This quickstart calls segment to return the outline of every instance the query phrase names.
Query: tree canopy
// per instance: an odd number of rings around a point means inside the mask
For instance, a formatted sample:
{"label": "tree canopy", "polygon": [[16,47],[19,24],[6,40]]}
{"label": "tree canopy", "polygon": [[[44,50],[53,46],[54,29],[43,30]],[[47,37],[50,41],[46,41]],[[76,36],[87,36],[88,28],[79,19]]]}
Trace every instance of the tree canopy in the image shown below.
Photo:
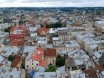
{"label": "tree canopy", "polygon": [[48,24],[47,23],[46,28],[53,28],[62,27],[62,26],[61,22],[58,22],[54,24]]}
{"label": "tree canopy", "polygon": [[10,33],[10,31],[11,27],[9,27],[5,29],[4,28],[4,32],[6,32]]}
{"label": "tree canopy", "polygon": [[56,71],[56,67],[52,65],[49,65],[48,69],[45,70],[45,72],[55,72]]}
{"label": "tree canopy", "polygon": [[9,55],[8,59],[9,61],[13,61],[15,59],[14,55]]}
{"label": "tree canopy", "polygon": [[65,60],[63,56],[62,58],[59,54],[56,59],[56,66],[60,66],[58,67],[64,66],[65,62]]}

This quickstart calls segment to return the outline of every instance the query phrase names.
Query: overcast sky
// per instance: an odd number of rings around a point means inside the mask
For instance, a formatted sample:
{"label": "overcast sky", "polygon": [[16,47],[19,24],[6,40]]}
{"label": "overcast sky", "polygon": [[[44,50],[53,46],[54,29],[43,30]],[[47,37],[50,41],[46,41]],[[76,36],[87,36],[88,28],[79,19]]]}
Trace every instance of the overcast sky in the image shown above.
{"label": "overcast sky", "polygon": [[0,7],[21,7],[19,6],[24,7],[99,7],[102,6],[100,7],[104,6],[104,0],[0,0]]}

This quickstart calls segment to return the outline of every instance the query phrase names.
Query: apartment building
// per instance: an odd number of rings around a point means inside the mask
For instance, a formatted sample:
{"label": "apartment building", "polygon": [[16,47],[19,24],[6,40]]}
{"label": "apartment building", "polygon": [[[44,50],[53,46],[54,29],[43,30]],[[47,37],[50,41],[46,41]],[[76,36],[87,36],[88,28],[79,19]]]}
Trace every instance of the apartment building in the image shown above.
{"label": "apartment building", "polygon": [[47,65],[55,65],[56,63],[56,49],[50,48],[46,48],[46,50],[44,52],[44,58],[47,63]]}

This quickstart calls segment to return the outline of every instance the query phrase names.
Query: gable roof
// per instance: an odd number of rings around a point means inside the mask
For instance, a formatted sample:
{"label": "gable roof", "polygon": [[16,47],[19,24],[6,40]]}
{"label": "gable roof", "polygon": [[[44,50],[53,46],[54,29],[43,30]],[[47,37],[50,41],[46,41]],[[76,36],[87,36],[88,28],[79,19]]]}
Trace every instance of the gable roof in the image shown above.
{"label": "gable roof", "polygon": [[52,56],[56,56],[56,49],[50,48],[52,49],[48,48],[47,48],[44,53],[44,56],[50,56],[48,57]]}
{"label": "gable roof", "polygon": [[46,61],[42,59],[43,53],[44,53],[44,49],[42,48],[36,48],[34,52],[32,54],[30,58],[31,59],[38,61],[40,66],[45,67],[46,67]]}
{"label": "gable roof", "polygon": [[40,62],[42,59],[43,54],[44,50],[43,48],[36,48],[34,52],[32,54],[30,58],[32,59]]}
{"label": "gable roof", "polygon": [[22,60],[22,58],[20,56],[16,55],[15,54],[15,58],[11,64],[10,68],[11,66],[12,68],[17,66]]}

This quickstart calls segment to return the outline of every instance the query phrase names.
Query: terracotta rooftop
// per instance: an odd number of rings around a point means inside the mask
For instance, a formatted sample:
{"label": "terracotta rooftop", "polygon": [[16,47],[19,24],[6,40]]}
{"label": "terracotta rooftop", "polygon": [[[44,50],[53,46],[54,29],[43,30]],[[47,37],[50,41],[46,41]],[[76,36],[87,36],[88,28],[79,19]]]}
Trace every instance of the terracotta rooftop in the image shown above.
{"label": "terracotta rooftop", "polygon": [[46,67],[46,61],[44,60],[42,60],[39,65],[43,67]]}
{"label": "terracotta rooftop", "polygon": [[9,38],[24,38],[25,34],[11,34],[10,33]]}
{"label": "terracotta rooftop", "polygon": [[14,26],[10,29],[10,33],[11,33],[15,30],[18,30],[16,29],[26,31],[27,30],[26,26]]}
{"label": "terracotta rooftop", "polygon": [[86,78],[98,78],[98,75],[97,77],[96,71],[95,71],[91,69],[87,70],[86,69],[85,74]]}
{"label": "terracotta rooftop", "polygon": [[42,59],[43,54],[44,50],[43,48],[36,48],[34,52],[32,54],[30,58],[34,60],[36,60],[40,62]]}
{"label": "terracotta rooftop", "polygon": [[104,69],[101,65],[97,64],[94,65],[102,72],[103,70],[104,72]]}
{"label": "terracotta rooftop", "polygon": [[12,46],[18,46],[19,45],[19,41],[17,40],[13,40]]}
{"label": "terracotta rooftop", "polygon": [[44,53],[44,56],[56,56],[56,49],[51,48],[53,49],[47,48]]}
{"label": "terracotta rooftop", "polygon": [[36,48],[34,52],[32,54],[30,58],[39,62],[39,65],[43,67],[46,67],[46,61],[44,60],[42,60],[43,52],[44,54],[44,49],[42,48]]}
{"label": "terracotta rooftop", "polygon": [[39,29],[38,30],[38,34],[45,35],[46,35],[46,33],[50,30],[47,28],[43,27]]}
{"label": "terracotta rooftop", "polygon": [[22,60],[22,58],[20,56],[16,55],[15,54],[15,58],[11,64],[10,68],[11,67],[14,68],[12,67],[17,67],[17,66]]}

